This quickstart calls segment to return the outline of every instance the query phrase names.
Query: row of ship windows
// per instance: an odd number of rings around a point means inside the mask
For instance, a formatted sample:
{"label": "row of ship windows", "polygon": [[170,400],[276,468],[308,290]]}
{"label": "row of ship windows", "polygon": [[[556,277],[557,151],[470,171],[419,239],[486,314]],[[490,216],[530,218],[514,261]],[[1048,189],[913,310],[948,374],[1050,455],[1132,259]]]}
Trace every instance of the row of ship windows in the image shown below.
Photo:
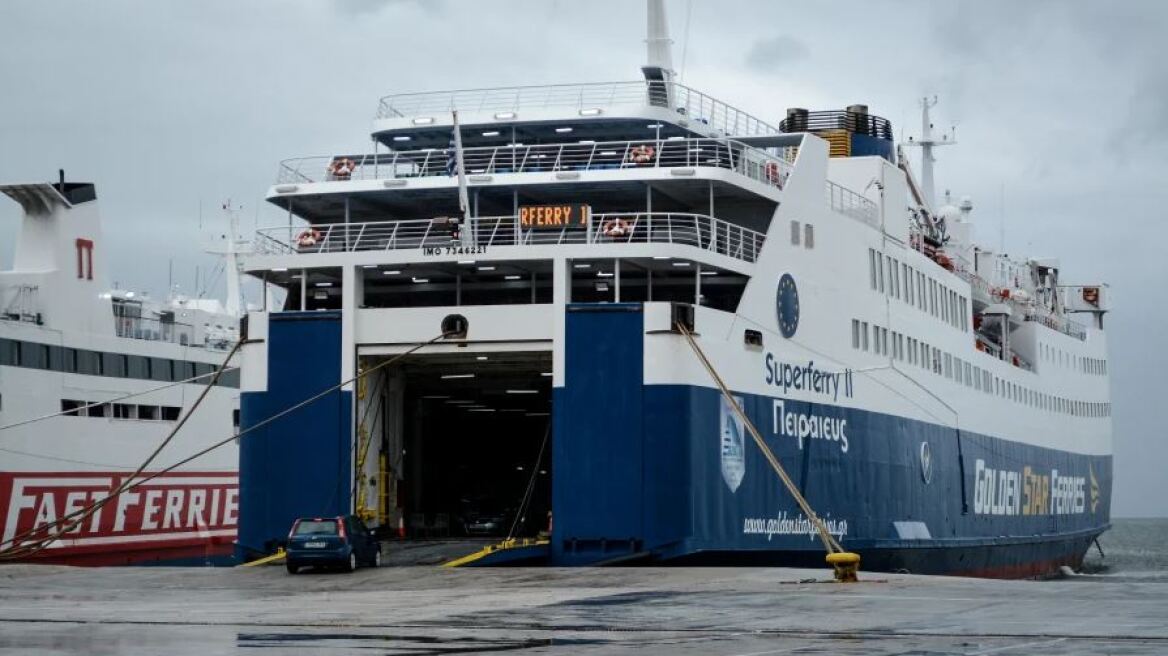
{"label": "row of ship windows", "polygon": [[61,399],[61,414],[65,416],[86,417],[106,417],[118,419],[158,421],[177,421],[181,413],[181,407],[116,403],[87,402],[79,400]]}
{"label": "row of ship windows", "polygon": [[965,332],[969,331],[969,302],[967,298],[907,264],[869,247],[869,269],[871,289],[904,302],[932,315]]}
{"label": "row of ship windows", "polygon": [[1108,375],[1108,364],[1106,360],[1094,358],[1075,356],[1064,351],[1045,344],[1040,343],[1040,355],[1042,359],[1064,367],[1076,365],[1082,373],[1097,375]]}
{"label": "row of ship windows", "polygon": [[1089,417],[1107,417],[1111,415],[1111,403],[1077,401],[1046,394],[996,377],[990,372],[960,358],[907,335],[862,321],[852,319],[852,348],[885,356],[917,366],[981,392],[997,396],[1040,409],[1074,416]]}
{"label": "row of ship windows", "polygon": [[[177,421],[181,416],[182,407],[118,403],[89,402],[69,399],[62,399],[60,403],[62,416],[109,418],[131,420],[160,421]],[[233,425],[238,428],[240,420],[240,409],[233,409]]]}
{"label": "row of ship windows", "polygon": [[[9,339],[0,339],[0,365],[13,366],[59,372],[165,382],[175,382],[211,374],[216,370],[215,365],[199,362],[97,351]],[[225,370],[217,383],[222,386],[238,388],[239,378],[238,369]]]}

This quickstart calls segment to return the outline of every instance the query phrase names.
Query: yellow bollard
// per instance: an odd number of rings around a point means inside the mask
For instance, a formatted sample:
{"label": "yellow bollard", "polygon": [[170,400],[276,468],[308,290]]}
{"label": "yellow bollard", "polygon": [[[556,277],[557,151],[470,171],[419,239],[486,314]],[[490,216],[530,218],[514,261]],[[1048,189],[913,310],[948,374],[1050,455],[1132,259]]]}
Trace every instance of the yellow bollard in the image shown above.
{"label": "yellow bollard", "polygon": [[861,557],[858,554],[850,552],[837,552],[835,553],[829,553],[826,557],[827,563],[833,567],[836,581],[842,583],[858,581],[857,574]]}

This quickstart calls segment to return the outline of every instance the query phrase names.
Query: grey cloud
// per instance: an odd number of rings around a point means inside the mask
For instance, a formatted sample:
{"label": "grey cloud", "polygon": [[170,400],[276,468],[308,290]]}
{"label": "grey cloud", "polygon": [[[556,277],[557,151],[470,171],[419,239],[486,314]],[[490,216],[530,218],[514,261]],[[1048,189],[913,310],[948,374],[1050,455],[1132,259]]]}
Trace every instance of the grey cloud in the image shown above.
{"label": "grey cloud", "polygon": [[803,42],[789,35],[780,35],[757,41],[751,46],[746,58],[746,62],[749,67],[760,72],[769,72],[781,69],[788,64],[801,60],[808,55],[808,48]]}

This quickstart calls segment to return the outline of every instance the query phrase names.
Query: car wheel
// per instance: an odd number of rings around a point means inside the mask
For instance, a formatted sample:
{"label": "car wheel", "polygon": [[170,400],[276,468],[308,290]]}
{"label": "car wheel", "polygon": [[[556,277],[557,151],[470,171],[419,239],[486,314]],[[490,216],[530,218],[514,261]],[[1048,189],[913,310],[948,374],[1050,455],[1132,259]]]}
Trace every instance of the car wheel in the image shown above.
{"label": "car wheel", "polygon": [[372,567],[377,568],[381,566],[382,559],[382,555],[379,547],[374,551],[374,555],[372,559]]}
{"label": "car wheel", "polygon": [[294,565],[290,563],[286,563],[286,568],[289,574],[297,574],[299,570],[299,566]]}
{"label": "car wheel", "polygon": [[351,552],[349,558],[347,566],[347,571],[352,572],[356,570],[358,566],[357,557],[355,552]]}

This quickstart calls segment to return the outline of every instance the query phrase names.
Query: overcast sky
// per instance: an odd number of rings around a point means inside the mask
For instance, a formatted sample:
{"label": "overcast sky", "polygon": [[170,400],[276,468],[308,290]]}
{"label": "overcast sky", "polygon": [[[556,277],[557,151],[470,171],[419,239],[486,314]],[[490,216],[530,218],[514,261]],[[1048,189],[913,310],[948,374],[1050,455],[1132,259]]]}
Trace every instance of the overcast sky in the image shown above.
{"label": "overcast sky", "polygon": [[[244,205],[245,227],[283,220],[260,204],[282,157],[364,150],[379,97],[391,92],[506,85],[637,79],[643,59],[644,3],[640,0],[274,0],[170,2],[4,0],[0,5],[0,182],[49,181],[62,166],[72,179],[97,182],[115,281],[163,295],[169,262],[185,291],[193,289],[196,266],[207,272],[215,258],[200,255],[199,213],[209,226],[225,198]],[[676,63],[686,83],[776,123],[790,106],[833,110],[859,101],[893,122],[898,138],[919,132],[919,97],[938,94],[937,125],[956,124],[959,145],[938,150],[937,188],[973,197],[978,237],[996,247],[1004,234],[1007,253],[1061,257],[1064,282],[1110,282],[1116,311],[1109,317],[1116,438],[1114,515],[1168,516],[1168,432],[1154,416],[1168,389],[1166,225],[1168,202],[1168,3],[1152,1],[794,2],[771,0],[668,0]],[[0,240],[10,245],[18,222],[18,205],[0,200]],[[11,247],[3,247],[0,263],[10,263]]]}

